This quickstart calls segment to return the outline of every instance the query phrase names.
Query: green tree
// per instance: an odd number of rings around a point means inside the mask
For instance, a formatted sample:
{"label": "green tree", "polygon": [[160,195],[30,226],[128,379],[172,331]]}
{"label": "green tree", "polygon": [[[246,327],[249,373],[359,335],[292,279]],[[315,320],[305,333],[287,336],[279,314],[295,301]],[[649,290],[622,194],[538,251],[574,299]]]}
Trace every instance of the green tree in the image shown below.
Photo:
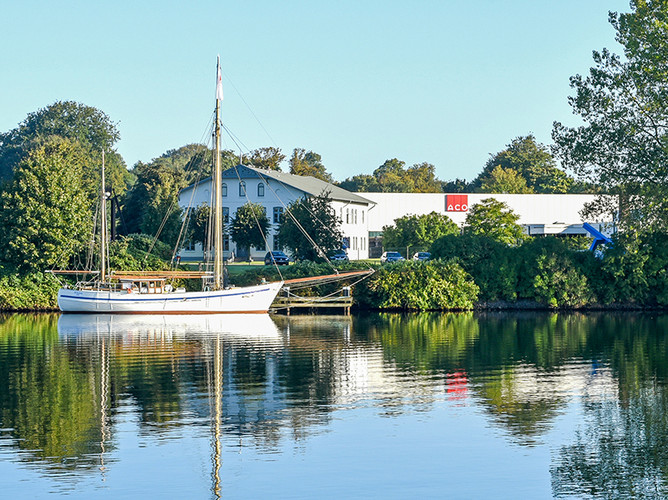
{"label": "green tree", "polygon": [[0,196],[0,245],[3,260],[13,264],[25,271],[33,269],[40,270],[47,268],[66,266],[72,257],[83,248],[92,235],[91,201],[83,181],[83,172],[87,153],[77,144],[65,139],[51,138],[36,148],[24,154],[22,159],[14,169],[14,175]]}
{"label": "green tree", "polygon": [[470,184],[464,179],[460,179],[458,178],[452,181],[441,181],[441,192],[446,193],[462,193],[471,191]]}
{"label": "green tree", "polygon": [[318,260],[333,251],[341,248],[343,237],[340,228],[341,220],[337,217],[328,194],[324,192],[321,196],[298,199],[289,205],[278,228],[277,235],[282,244],[293,252],[296,258],[302,260]]}
{"label": "green tree", "polygon": [[499,193],[522,194],[531,193],[534,191],[527,186],[526,180],[515,170],[497,165],[490,173],[490,175],[482,180],[480,191],[488,193]]}
{"label": "green tree", "polygon": [[447,234],[459,234],[460,231],[457,225],[446,215],[435,212],[429,214],[417,215],[410,215],[395,219],[394,225],[383,227],[383,243],[384,247],[389,248],[404,249],[408,247],[417,250],[423,250],[428,249],[435,240]]}
{"label": "green tree", "polygon": [[575,75],[569,81],[576,94],[568,100],[575,114],[579,115],[585,123],[577,127],[568,127],[558,122],[554,123],[553,134],[557,153],[563,165],[571,169],[582,178],[594,182],[610,193],[617,193],[623,196],[622,223],[628,227],[645,226],[664,228],[668,227],[668,108],[666,104],[668,97],[668,3],[662,0],[630,0],[632,12],[621,14],[610,12],[608,19],[617,32],[616,39],[622,46],[623,58],[605,49],[593,53],[594,64],[588,76]]}
{"label": "green tree", "polygon": [[230,234],[238,247],[248,249],[252,246],[256,248],[265,248],[265,236],[270,225],[264,205],[248,202],[238,208],[230,223]]}
{"label": "green tree", "polygon": [[121,157],[113,148],[120,136],[116,126],[105,113],[93,107],[71,101],[59,101],[47,107],[28,114],[25,120],[16,128],[0,135],[0,180],[9,180],[15,168],[22,159],[26,155],[39,144],[54,136],[60,137],[79,144],[81,150],[89,155],[91,160],[83,167],[91,179],[97,179],[99,175],[100,156],[102,151],[106,151],[106,167],[109,184],[117,193],[121,193],[132,180]]}
{"label": "green tree", "polygon": [[325,166],[323,165],[321,156],[313,151],[308,151],[308,152],[301,148],[295,148],[292,156],[290,160],[290,173],[292,174],[304,176],[311,176],[327,182],[332,182],[332,177],[326,170]]}
{"label": "green tree", "polygon": [[407,179],[407,184],[412,184],[412,192],[419,193],[436,193],[441,192],[441,184],[435,175],[435,166],[429,163],[424,162],[422,163],[413,165],[406,170],[405,178]]}
{"label": "green tree", "polygon": [[155,161],[149,164],[138,163],[134,168],[137,180],[127,195],[123,209],[128,233],[141,233],[157,237],[162,241],[170,245],[175,245],[182,226],[182,214],[178,202],[178,193],[186,184],[184,171],[160,161]]}
{"label": "green tree", "polygon": [[274,147],[264,147],[251,151],[245,159],[247,163],[255,167],[279,171],[281,170],[280,164],[285,160],[286,156],[282,153],[280,148]]}
{"label": "green tree", "polygon": [[337,184],[340,187],[352,192],[380,192],[381,188],[375,176],[367,174],[360,174],[347,179]]}
{"label": "green tree", "polygon": [[487,198],[476,204],[471,207],[466,217],[464,231],[471,234],[475,234],[484,235],[503,243],[510,245],[515,245],[521,242],[525,237],[522,226],[518,224],[519,216],[510,209],[507,204],[492,198]]}
{"label": "green tree", "polygon": [[374,177],[376,178],[382,192],[413,192],[413,184],[407,183],[405,172],[405,162],[404,162],[394,158],[386,161],[373,172]]}
{"label": "green tree", "polygon": [[488,183],[495,168],[500,165],[504,170],[512,170],[525,179],[528,188],[537,193],[564,193],[568,192],[573,181],[566,173],[556,167],[556,161],[546,146],[536,142],[535,137],[531,135],[516,137],[506,149],[494,155],[488,160],[484,169],[472,183],[472,188],[481,193],[483,184]]}

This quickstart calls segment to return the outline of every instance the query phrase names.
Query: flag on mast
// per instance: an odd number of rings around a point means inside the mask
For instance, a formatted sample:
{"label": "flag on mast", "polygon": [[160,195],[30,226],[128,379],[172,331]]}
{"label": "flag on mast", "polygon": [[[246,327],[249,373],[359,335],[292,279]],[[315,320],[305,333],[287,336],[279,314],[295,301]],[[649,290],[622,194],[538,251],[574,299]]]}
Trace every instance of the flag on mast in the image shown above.
{"label": "flag on mast", "polygon": [[218,55],[217,70],[217,76],[216,95],[216,99],[222,101],[223,99],[223,95],[222,76],[221,74],[220,59]]}

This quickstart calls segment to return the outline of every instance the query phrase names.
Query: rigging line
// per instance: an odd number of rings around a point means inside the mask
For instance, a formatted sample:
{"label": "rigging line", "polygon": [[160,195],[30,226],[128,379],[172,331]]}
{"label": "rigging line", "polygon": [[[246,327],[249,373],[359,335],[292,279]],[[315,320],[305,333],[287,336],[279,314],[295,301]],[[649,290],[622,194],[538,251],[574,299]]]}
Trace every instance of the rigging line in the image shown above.
{"label": "rigging line", "polygon": [[221,70],[222,72],[235,90],[241,99],[255,119],[274,145],[274,146],[279,147],[274,139],[269,133],[252,109],[227,73]]}
{"label": "rigging line", "polygon": [[[292,213],[290,209],[278,195],[269,182],[268,183],[269,178],[260,172],[255,173],[264,181],[276,198],[281,204],[285,210],[302,233],[324,259],[331,268],[338,273],[338,270],[334,266],[320,246],[312,238],[301,224]],[[318,222],[322,225],[322,223],[318,218]]]}
{"label": "rigging line", "polygon": [[[250,157],[250,150],[240,138],[235,134],[225,125],[221,123],[222,128],[225,130],[240,151],[246,152]],[[241,157],[240,162],[241,164]]]}

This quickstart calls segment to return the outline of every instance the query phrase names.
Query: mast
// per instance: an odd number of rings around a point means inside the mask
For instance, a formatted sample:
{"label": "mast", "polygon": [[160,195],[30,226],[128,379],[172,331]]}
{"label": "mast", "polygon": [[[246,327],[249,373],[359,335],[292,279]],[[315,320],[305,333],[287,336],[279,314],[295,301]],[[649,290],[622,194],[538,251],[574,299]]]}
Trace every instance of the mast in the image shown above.
{"label": "mast", "polygon": [[100,247],[101,257],[100,261],[101,265],[100,274],[100,281],[103,282],[106,280],[106,235],[107,231],[106,224],[106,202],[105,179],[105,154],[103,149],[102,151],[102,160],[101,183],[101,224],[100,228],[101,232],[100,237]]}
{"label": "mast", "polygon": [[222,289],[223,264],[222,251],[223,253],[222,213],[222,184],[220,158],[220,108],[222,97],[222,81],[220,65],[220,58],[218,55],[217,64],[216,108],[215,111],[215,141],[214,174],[214,186],[215,184],[214,198],[214,289]]}

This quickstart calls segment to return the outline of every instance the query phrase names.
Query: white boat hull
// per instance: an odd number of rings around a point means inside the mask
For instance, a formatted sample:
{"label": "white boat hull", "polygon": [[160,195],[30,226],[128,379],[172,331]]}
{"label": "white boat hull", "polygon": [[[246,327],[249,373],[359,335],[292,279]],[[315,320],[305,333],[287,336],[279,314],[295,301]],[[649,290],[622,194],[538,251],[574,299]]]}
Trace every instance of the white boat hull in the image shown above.
{"label": "white boat hull", "polygon": [[60,289],[58,293],[58,305],[62,312],[93,313],[121,313],[132,314],[136,313],[179,314],[223,313],[266,313],[283,285],[282,281],[255,286],[234,288],[215,291],[189,292],[177,292],[153,294],[147,293],[129,293],[125,291],[113,291]]}

